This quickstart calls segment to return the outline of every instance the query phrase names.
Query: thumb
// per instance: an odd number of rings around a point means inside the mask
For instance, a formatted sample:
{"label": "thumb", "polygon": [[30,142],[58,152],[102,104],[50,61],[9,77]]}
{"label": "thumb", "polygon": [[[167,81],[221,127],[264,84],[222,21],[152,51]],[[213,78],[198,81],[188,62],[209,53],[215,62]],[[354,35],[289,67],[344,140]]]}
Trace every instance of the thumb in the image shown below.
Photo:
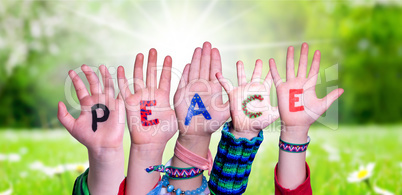
{"label": "thumb", "polygon": [[58,112],[57,116],[62,125],[71,133],[72,130],[74,126],[75,120],[67,110],[66,106],[65,105],[63,102],[59,102],[58,105]]}
{"label": "thumb", "polygon": [[336,89],[332,91],[320,101],[322,101],[321,105],[322,104],[325,109],[325,111],[329,109],[329,108],[335,100],[336,100],[343,94],[344,90],[341,88],[337,88],[339,89]]}

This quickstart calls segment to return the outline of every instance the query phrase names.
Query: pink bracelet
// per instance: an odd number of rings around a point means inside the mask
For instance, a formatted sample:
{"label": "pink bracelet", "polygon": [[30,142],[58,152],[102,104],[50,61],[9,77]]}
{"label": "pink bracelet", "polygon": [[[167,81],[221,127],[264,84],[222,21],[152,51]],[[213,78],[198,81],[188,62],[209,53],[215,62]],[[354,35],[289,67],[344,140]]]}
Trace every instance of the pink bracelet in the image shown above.
{"label": "pink bracelet", "polygon": [[176,145],[174,151],[175,156],[177,157],[184,162],[190,165],[203,170],[208,170],[208,174],[210,174],[212,169],[213,163],[213,161],[211,153],[209,149],[208,148],[207,159],[204,158],[194,153],[187,149],[178,142],[176,142]]}

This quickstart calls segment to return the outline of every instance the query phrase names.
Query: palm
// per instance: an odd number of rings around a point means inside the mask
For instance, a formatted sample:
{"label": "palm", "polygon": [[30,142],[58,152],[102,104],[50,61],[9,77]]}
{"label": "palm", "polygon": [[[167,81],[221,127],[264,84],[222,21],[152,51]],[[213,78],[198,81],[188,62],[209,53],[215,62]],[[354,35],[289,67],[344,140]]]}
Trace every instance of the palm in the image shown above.
{"label": "palm", "polygon": [[[219,129],[222,124],[228,119],[229,115],[228,104],[223,104],[222,95],[222,89],[215,77],[215,73],[221,71],[221,64],[219,51],[216,49],[211,49],[211,43],[205,42],[202,49],[198,48],[195,50],[191,64],[186,65],[178,89],[175,94],[174,100],[175,106],[175,110],[179,123],[179,129],[181,134],[196,135],[209,135]],[[189,109],[192,100],[196,93],[200,96],[201,100],[204,105],[209,116],[206,117],[202,114],[192,116],[191,120],[189,120],[189,124],[185,125],[186,118],[190,112]],[[199,109],[196,104],[195,110]]]}
{"label": "palm", "polygon": [[[157,84],[156,75],[157,75],[156,68],[157,53],[155,49],[150,49],[149,54],[147,71],[146,86],[144,85],[143,78],[143,54],[137,54],[134,70],[134,94],[132,94],[128,87],[128,82],[125,76],[123,67],[118,68],[119,87],[126,105],[127,119],[132,143],[137,144],[148,144],[152,143],[161,144],[165,144],[175,133],[177,129],[177,122],[175,114],[170,105],[169,100],[171,74],[172,60],[168,55],[164,61],[159,87],[157,89],[156,82]],[[146,120],[140,116],[144,110],[148,110],[151,112],[146,116]],[[141,108],[141,102],[145,102],[155,102],[155,104],[149,105]],[[157,123],[148,124],[147,121],[153,121],[151,120],[158,121]]]}
{"label": "palm", "polygon": [[[195,81],[191,84],[190,84],[183,88],[179,89],[176,93],[174,102],[176,106],[175,109],[177,116],[179,120],[180,129],[187,129],[191,131],[185,132],[191,134],[203,134],[205,133],[210,134],[217,130],[221,125],[221,124],[227,120],[227,118],[224,113],[228,111],[222,106],[222,99],[221,95],[216,95],[222,93],[222,90],[218,82],[214,83],[210,81],[207,82]],[[210,115],[211,119],[209,120],[202,115],[193,116],[189,126],[185,126],[184,122],[188,113],[188,109],[194,96],[196,92],[200,96],[205,107]],[[201,123],[202,127],[198,128],[198,127]],[[201,129],[203,130],[196,130]]]}
{"label": "palm", "polygon": [[278,73],[273,59],[270,60],[270,65],[274,79],[277,88],[278,102],[281,119],[286,126],[309,126],[317,120],[343,92],[343,89],[336,89],[322,99],[317,98],[315,90],[316,83],[319,71],[320,57],[320,52],[317,50],[314,55],[313,61],[311,67],[308,77],[306,79],[308,50],[308,46],[305,42],[302,46],[299,68],[297,76],[296,78],[294,74],[293,55],[294,50],[292,46],[288,48],[287,67],[287,81],[283,84]]}
{"label": "palm", "polygon": [[[105,66],[99,67],[104,78],[105,91],[103,94],[96,74],[87,66],[83,65],[82,69],[87,77],[89,84],[90,82],[92,96],[90,96],[83,83],[76,73],[72,71],[69,73],[74,85],[77,90],[77,95],[81,105],[81,114],[76,120],[68,113],[64,104],[60,102],[58,118],[70,133],[71,135],[88,148],[117,148],[121,146],[123,140],[124,130],[124,121],[120,121],[119,119],[124,117],[124,106],[123,102],[120,98],[114,99],[114,89],[110,81],[111,77]],[[96,104],[103,104],[109,109],[110,113],[106,121],[102,122],[97,122],[97,128],[95,131],[92,126],[93,122],[93,114],[90,108]],[[104,113],[100,110],[97,110],[97,116],[101,117]]]}
{"label": "palm", "polygon": [[[262,66],[262,60],[257,60],[254,72],[251,81],[247,84],[244,69],[244,65],[240,60],[237,64],[238,80],[238,87],[233,89],[232,85],[224,79],[222,75],[218,74],[217,76],[221,84],[229,95],[232,122],[236,131],[262,130],[275,121],[279,116],[278,112],[276,107],[272,107],[270,103],[270,90],[272,83],[272,78],[269,73],[262,84],[260,81]],[[246,101],[249,97],[253,98],[261,96],[262,98],[251,101]]]}
{"label": "palm", "polygon": [[[129,96],[126,100],[127,113],[128,123],[131,134],[131,138],[134,143],[143,144],[155,142],[166,142],[173,136],[176,131],[177,127],[176,117],[174,112],[171,108],[169,102],[169,92],[161,89],[156,89],[154,98],[152,95],[152,90],[144,89],[139,92]],[[148,116],[148,120],[157,119],[159,120],[161,125],[149,126],[142,126],[141,121],[140,106],[139,102],[142,100],[156,100],[156,106],[148,107],[149,110],[152,110],[152,115]]]}

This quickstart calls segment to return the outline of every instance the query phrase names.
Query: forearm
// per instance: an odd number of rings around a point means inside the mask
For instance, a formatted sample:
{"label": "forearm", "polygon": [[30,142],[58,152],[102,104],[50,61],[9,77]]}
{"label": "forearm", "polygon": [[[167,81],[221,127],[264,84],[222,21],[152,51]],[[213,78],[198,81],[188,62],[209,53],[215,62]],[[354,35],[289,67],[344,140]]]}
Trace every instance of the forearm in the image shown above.
{"label": "forearm", "polygon": [[129,162],[128,169],[126,190],[127,194],[146,194],[152,190],[160,178],[160,173],[155,171],[151,173],[146,173],[145,169],[151,166],[158,165],[162,164],[162,158],[165,144],[154,144],[150,144],[142,145],[131,144]]}
{"label": "forearm", "polygon": [[119,148],[88,149],[89,162],[88,185],[89,190],[92,195],[103,194],[117,194],[118,192],[120,183],[124,180],[124,152],[122,144]]}
{"label": "forearm", "polygon": [[[306,163],[305,165],[306,157],[306,151],[299,153],[292,153],[284,151],[279,148],[278,173],[278,180],[280,185],[286,188],[290,189],[294,189],[303,183],[306,179]],[[282,126],[281,139],[286,142],[297,144],[303,144],[307,142],[308,136],[308,132],[309,126],[305,126],[291,127]]]}
{"label": "forearm", "polygon": [[[177,140],[182,146],[189,150],[197,155],[206,159],[209,149],[209,145],[211,136],[209,135],[204,136],[196,135],[182,135],[180,134]],[[181,189],[184,190],[193,190],[199,188],[202,182],[202,178],[203,177],[199,176],[194,178],[183,180],[172,180],[174,179],[169,180],[170,183],[176,187]],[[193,166],[186,163],[181,160],[176,156],[174,155],[172,159],[172,166],[182,168],[194,167]]]}

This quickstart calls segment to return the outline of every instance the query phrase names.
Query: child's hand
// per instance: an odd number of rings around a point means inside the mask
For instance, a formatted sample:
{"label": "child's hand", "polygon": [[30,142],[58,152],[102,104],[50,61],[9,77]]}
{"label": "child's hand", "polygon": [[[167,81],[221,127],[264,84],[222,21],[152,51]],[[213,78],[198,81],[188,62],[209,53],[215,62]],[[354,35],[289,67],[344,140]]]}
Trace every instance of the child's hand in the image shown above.
{"label": "child's hand", "polygon": [[[114,149],[121,148],[124,132],[124,105],[122,100],[119,95],[115,100],[115,93],[112,78],[105,65],[99,67],[104,85],[104,90],[103,90],[98,78],[94,71],[89,67],[84,64],[81,68],[85,74],[90,86],[91,96],[87,91],[86,87],[75,71],[71,70],[69,73],[76,91],[81,107],[81,113],[78,119],[74,119],[68,112],[64,103],[60,102],[59,103],[58,119],[71,135],[88,148],[88,150],[98,153],[109,149]],[[106,106],[106,108],[100,106],[96,107],[97,104]]]}
{"label": "child's hand", "polygon": [[274,82],[277,89],[278,103],[281,120],[286,128],[283,130],[299,127],[303,129],[306,129],[320,117],[339,96],[343,93],[343,89],[337,89],[328,94],[327,96],[322,99],[318,99],[316,95],[315,89],[317,78],[319,75],[320,55],[320,51],[316,50],[308,77],[306,78],[308,59],[308,43],[303,43],[301,51],[299,66],[297,77],[295,77],[294,70],[294,47],[288,47],[286,71],[286,82],[283,83],[278,73],[274,60],[270,59],[269,64]]}
{"label": "child's hand", "polygon": [[214,132],[219,129],[222,124],[229,118],[229,114],[228,103],[223,104],[222,95],[222,89],[214,74],[222,70],[220,54],[218,48],[211,49],[211,45],[209,42],[205,42],[202,49],[197,47],[194,52],[191,64],[187,64],[183,72],[182,77],[174,97],[175,109],[178,120],[180,133],[181,135],[190,136],[200,136],[209,137]]}
{"label": "child's hand", "polygon": [[117,194],[120,183],[124,178],[124,152],[123,148],[124,122],[124,104],[119,94],[116,100],[113,81],[106,67],[102,65],[99,69],[103,77],[104,89],[102,92],[102,87],[96,74],[90,67],[83,65],[82,69],[86,76],[90,86],[91,96],[87,91],[86,87],[78,75],[74,71],[70,71],[69,75],[72,80],[74,86],[81,106],[81,113],[78,119],[74,119],[68,112],[65,105],[59,101],[58,119],[74,138],[87,147],[89,160],[89,170],[87,182],[89,190],[91,194]]}
{"label": "child's hand", "polygon": [[128,82],[125,76],[124,69],[121,65],[118,69],[119,88],[126,106],[128,126],[131,134],[131,139],[132,143],[137,145],[156,144],[164,147],[168,140],[174,135],[177,130],[177,123],[175,114],[170,105],[169,100],[172,60],[170,56],[167,56],[164,61],[163,70],[160,78],[159,89],[157,86],[157,51],[154,49],[149,50],[146,84],[143,80],[143,63],[144,57],[141,53],[136,56],[134,71],[134,94],[131,93],[128,87]]}
{"label": "child's hand", "polygon": [[233,125],[231,131],[235,136],[236,138],[241,137],[249,138],[250,139],[257,136],[260,131],[275,121],[279,116],[277,108],[272,107],[270,103],[270,91],[272,84],[272,78],[269,72],[262,84],[260,79],[263,64],[261,60],[257,60],[251,81],[247,83],[244,71],[244,64],[240,61],[237,62],[237,67],[238,87],[234,88],[231,83],[224,78],[221,73],[217,73],[216,76],[223,87],[229,96],[232,122]]}
{"label": "child's hand", "polygon": [[174,135],[177,130],[177,122],[175,114],[170,106],[169,101],[172,61],[170,56],[165,57],[162,71],[160,79],[159,87],[157,87],[157,52],[154,48],[149,51],[148,61],[146,83],[144,83],[143,76],[143,66],[144,56],[139,53],[136,57],[134,68],[134,94],[131,93],[125,75],[123,66],[118,68],[119,87],[126,106],[128,126],[131,134],[131,142],[128,172],[127,177],[126,194],[145,194],[152,190],[152,189],[158,181],[160,176],[159,172],[147,173],[144,169],[150,166],[161,164],[163,152],[167,142]]}

